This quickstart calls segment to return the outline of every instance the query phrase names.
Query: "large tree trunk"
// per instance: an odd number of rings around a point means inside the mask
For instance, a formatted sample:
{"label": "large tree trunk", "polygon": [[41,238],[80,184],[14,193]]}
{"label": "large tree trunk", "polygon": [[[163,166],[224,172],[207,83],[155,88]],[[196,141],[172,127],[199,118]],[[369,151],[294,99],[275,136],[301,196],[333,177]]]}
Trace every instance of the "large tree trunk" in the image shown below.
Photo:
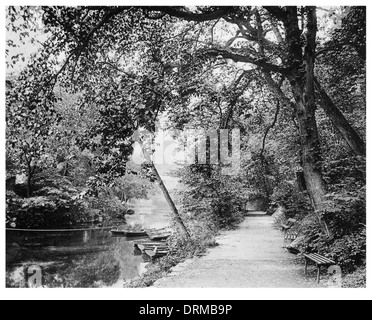
{"label": "large tree trunk", "polygon": [[[316,7],[309,7],[307,17],[307,43],[305,49],[305,70],[306,74],[304,84],[303,92],[301,101],[297,101],[298,117],[301,137],[303,166],[306,183],[312,199],[315,210],[321,209],[326,191],[325,183],[322,177],[320,166],[322,158],[315,114],[316,109],[314,83],[314,72],[315,58],[316,36],[317,26]],[[298,85],[294,88],[297,92]]]}
{"label": "large tree trunk", "polygon": [[[315,53],[317,24],[316,7],[307,7],[307,23],[306,44],[303,59],[303,64],[297,68],[291,77],[290,81],[294,98],[296,102],[296,112],[299,125],[302,154],[302,163],[307,189],[314,208],[316,213],[323,208],[324,197],[326,194],[326,187],[322,175],[320,166],[322,158],[315,114],[316,109],[314,83],[314,75]],[[329,231],[324,221],[318,216],[319,222],[326,233],[329,235]],[[299,47],[294,46],[294,59],[298,58],[299,54]],[[294,19],[291,26],[287,25],[289,27],[297,30],[298,26],[298,22]],[[300,45],[300,36],[295,41]],[[297,14],[297,9],[293,14]],[[299,34],[295,32],[292,34]]]}
{"label": "large tree trunk", "polygon": [[306,45],[303,53],[303,47],[302,32],[299,27],[297,7],[286,7],[286,18],[283,20],[286,31],[286,35],[289,52],[289,61],[292,66],[292,73],[288,76],[295,101],[295,108],[299,126],[302,154],[302,164],[307,187],[314,209],[319,210],[322,206],[323,198],[326,193],[325,185],[320,168],[321,158],[321,153],[315,114],[316,109],[314,85],[314,72],[317,20],[315,7],[307,7],[307,22]]}
{"label": "large tree trunk", "polygon": [[322,108],[331,120],[335,128],[338,130],[354,153],[359,156],[366,156],[366,149],[365,144],[363,140],[353,128],[344,116],[340,110],[336,107],[331,98],[322,87],[319,82],[315,77],[314,82],[321,99],[321,104]]}
{"label": "large tree trunk", "polygon": [[311,90],[311,86],[307,83],[304,89],[300,84],[295,84],[292,88],[295,97],[297,110],[297,118],[299,126],[302,152],[302,164],[307,187],[314,209],[317,210],[321,209],[323,198],[326,193],[326,190],[321,171],[320,166],[322,158],[321,156],[319,139],[315,115],[315,110],[309,101],[305,101],[309,99],[308,95]]}

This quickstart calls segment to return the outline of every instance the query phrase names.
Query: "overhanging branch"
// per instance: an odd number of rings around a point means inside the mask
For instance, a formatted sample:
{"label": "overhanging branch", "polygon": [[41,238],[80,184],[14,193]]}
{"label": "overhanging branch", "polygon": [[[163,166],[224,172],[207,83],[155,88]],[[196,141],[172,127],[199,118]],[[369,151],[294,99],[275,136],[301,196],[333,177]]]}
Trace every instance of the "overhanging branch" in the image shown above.
{"label": "overhanging branch", "polygon": [[273,64],[269,62],[268,63],[266,58],[259,58],[259,59],[248,56],[241,55],[230,51],[217,48],[213,48],[211,49],[207,49],[200,52],[209,56],[216,57],[220,56],[226,59],[230,59],[236,62],[250,63],[259,67],[269,72],[279,73],[283,75],[289,75],[289,70]]}
{"label": "overhanging branch", "polygon": [[270,130],[274,128],[277,122],[280,110],[280,101],[278,98],[277,103],[276,110],[273,122],[266,128],[263,140],[262,145],[261,153],[260,153],[262,160],[264,157],[264,156],[266,144],[267,137],[270,131]]}

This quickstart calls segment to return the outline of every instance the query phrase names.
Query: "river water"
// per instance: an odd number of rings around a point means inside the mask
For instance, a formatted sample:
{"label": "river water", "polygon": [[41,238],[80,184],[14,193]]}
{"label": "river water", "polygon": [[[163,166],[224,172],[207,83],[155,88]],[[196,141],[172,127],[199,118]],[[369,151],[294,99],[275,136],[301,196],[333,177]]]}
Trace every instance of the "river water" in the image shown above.
{"label": "river water", "polygon": [[[26,287],[27,275],[33,275],[35,267],[41,272],[42,287],[122,287],[125,280],[129,280],[138,276],[144,268],[145,262],[141,255],[136,255],[133,244],[133,238],[128,239],[124,237],[111,237],[109,230],[90,230],[91,231],[55,232],[25,232],[7,231],[6,246],[6,273],[7,287]],[[149,200],[140,200],[133,204],[136,214],[127,218],[127,223],[141,223],[146,228],[161,228],[168,227],[170,223],[169,214],[169,207],[159,189]]]}

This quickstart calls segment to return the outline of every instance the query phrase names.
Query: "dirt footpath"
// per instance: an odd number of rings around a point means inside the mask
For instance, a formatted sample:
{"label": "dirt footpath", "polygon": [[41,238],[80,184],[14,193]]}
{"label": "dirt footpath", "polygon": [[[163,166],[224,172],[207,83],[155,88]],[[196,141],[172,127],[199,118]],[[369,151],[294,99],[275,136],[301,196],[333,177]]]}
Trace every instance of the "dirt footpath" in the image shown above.
{"label": "dirt footpath", "polygon": [[251,288],[313,288],[322,287],[322,285],[317,285],[315,275],[312,271],[308,277],[304,277],[304,262],[294,255],[287,252],[282,248],[283,238],[281,232],[273,227],[273,221],[271,217],[265,215],[261,212],[253,212],[240,226],[237,230],[223,233],[217,240],[219,246],[212,249],[202,258],[190,260],[174,268],[168,276],[156,282],[153,286],[163,288]]}

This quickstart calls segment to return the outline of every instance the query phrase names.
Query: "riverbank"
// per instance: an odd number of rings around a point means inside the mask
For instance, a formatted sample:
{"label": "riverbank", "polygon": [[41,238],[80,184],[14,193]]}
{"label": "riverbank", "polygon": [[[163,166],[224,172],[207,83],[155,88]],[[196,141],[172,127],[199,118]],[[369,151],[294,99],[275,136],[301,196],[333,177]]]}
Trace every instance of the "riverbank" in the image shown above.
{"label": "riverbank", "polygon": [[287,252],[282,247],[282,234],[273,227],[273,219],[269,216],[257,214],[249,217],[234,231],[226,232],[216,239],[220,245],[207,253],[204,257],[188,262],[166,277],[156,282],[154,286],[160,288],[168,287],[179,288],[209,288],[214,287],[219,288],[223,287],[228,288],[316,288],[325,286],[324,280],[319,287],[311,273],[308,277],[304,276],[304,265],[302,259]]}
{"label": "riverbank", "polygon": [[[328,277],[324,272],[320,284],[316,283],[316,268],[310,266],[308,276],[304,272],[304,261],[302,257],[291,254],[282,248],[283,240],[283,234],[275,227],[273,218],[262,213],[256,212],[247,217],[235,230],[223,232],[216,240],[218,246],[197,254],[187,259],[178,257],[168,257],[148,266],[148,271],[140,278],[131,282],[131,287],[182,288],[301,288],[329,288]],[[344,274],[342,288],[364,288],[366,284],[366,274],[365,269],[361,268],[352,274]]]}
{"label": "riverbank", "polygon": [[168,275],[175,268],[192,259],[202,257],[207,251],[207,249],[216,245],[214,238],[207,242],[203,242],[199,240],[186,240],[188,241],[178,239],[175,243],[171,244],[169,253],[167,256],[155,261],[149,263],[140,270],[140,276],[131,280],[125,281],[123,287],[126,288],[143,288],[152,286],[157,281]]}
{"label": "riverbank", "polygon": [[282,247],[282,235],[280,231],[274,228],[272,217],[257,213],[246,218],[236,230],[223,232],[216,240],[218,246],[208,250],[200,257],[195,257],[172,263],[169,256],[165,262],[160,261],[149,267],[149,271],[139,280],[131,283],[131,287],[136,286],[151,286],[159,288],[210,288],[214,287],[239,288],[315,288],[327,286],[327,279],[323,279],[319,286],[315,281],[315,269],[311,271],[307,277],[304,274],[304,264],[302,259],[285,251]]}

